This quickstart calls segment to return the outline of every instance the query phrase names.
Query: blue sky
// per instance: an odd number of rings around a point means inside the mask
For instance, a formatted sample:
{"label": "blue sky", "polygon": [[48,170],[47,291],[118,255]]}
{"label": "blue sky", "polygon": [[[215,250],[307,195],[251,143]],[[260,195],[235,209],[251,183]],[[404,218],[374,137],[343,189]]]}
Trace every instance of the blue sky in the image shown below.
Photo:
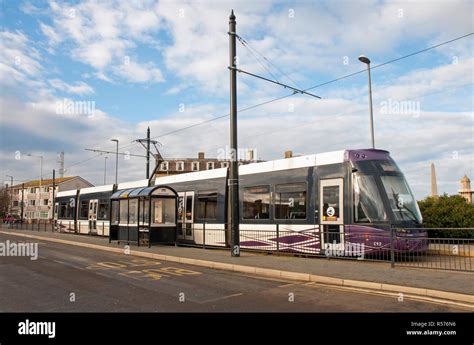
{"label": "blue sky", "polygon": [[[366,68],[356,57],[364,53],[376,65],[442,42],[473,32],[473,3],[469,1],[335,1],[258,2],[176,1],[13,1],[2,0],[0,14],[0,94],[2,175],[14,175],[17,181],[38,177],[37,162],[27,158],[18,159],[18,152],[40,154],[45,157],[45,172],[57,167],[57,152],[65,149],[67,175],[80,175],[96,184],[102,183],[103,156],[75,164],[94,156],[84,148],[114,149],[111,138],[119,138],[123,151],[139,154],[144,150],[132,141],[144,135],[148,125],[156,136],[228,113],[228,17],[232,8],[236,12],[238,33],[257,51],[278,67],[266,65],[279,81],[307,88]],[[438,48],[373,70],[374,112],[377,147],[389,150],[402,167],[418,199],[429,194],[429,164],[436,163],[440,192],[456,193],[464,173],[474,179],[473,156],[473,35]],[[241,147],[256,149],[260,159],[279,159],[286,150],[307,154],[349,148],[369,147],[366,72],[313,90],[322,100],[296,95],[239,114],[239,143]],[[201,150],[211,157],[228,144],[228,119],[223,119],[158,138],[164,157],[194,157]],[[239,109],[289,94],[284,88],[238,74]],[[144,178],[144,160],[134,157],[120,162],[120,181]],[[240,68],[273,78],[246,48],[238,44]],[[94,103],[94,115],[77,112],[66,114],[58,110],[58,103],[83,101]]]}

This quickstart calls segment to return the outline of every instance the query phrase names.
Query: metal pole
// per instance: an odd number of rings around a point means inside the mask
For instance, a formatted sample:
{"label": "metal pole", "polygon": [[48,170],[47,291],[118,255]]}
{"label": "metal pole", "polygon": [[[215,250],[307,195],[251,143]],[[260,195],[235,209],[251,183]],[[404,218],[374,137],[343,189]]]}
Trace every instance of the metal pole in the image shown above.
{"label": "metal pole", "polygon": [[368,71],[369,91],[370,112],[370,123],[371,141],[372,149],[375,149],[374,136],[373,114],[372,96],[371,81],[371,76],[370,63],[368,63],[367,66]]}
{"label": "metal pole", "polygon": [[234,13],[233,9],[229,18],[229,44],[230,86],[230,132],[231,154],[231,164],[229,180],[230,196],[230,201],[231,249],[231,256],[236,257],[240,257],[240,244],[239,221],[239,186],[238,163],[237,150],[238,146],[237,139],[237,87],[236,64],[236,22]]}
{"label": "metal pole", "polygon": [[150,157],[150,129],[148,126],[147,131],[147,145],[146,162],[146,178],[149,179],[149,175]]}
{"label": "metal pole", "polygon": [[393,269],[395,261],[394,254],[394,229],[392,225],[390,227],[390,243],[391,261],[391,266]]}
{"label": "metal pole", "polygon": [[110,140],[116,142],[116,161],[115,182],[116,186],[118,183],[118,156],[119,144],[119,140],[117,139],[112,139]]}
{"label": "metal pole", "polygon": [[104,163],[104,186],[106,183],[106,179],[107,163],[107,158],[109,157],[105,156]]}
{"label": "metal pole", "polygon": [[22,183],[22,193],[21,210],[21,222],[23,225],[23,221],[24,207],[24,183]]}
{"label": "metal pole", "polygon": [[55,213],[54,215],[55,205],[55,190],[56,186],[55,181],[55,169],[53,169],[53,174],[52,197],[52,230],[54,233]]}

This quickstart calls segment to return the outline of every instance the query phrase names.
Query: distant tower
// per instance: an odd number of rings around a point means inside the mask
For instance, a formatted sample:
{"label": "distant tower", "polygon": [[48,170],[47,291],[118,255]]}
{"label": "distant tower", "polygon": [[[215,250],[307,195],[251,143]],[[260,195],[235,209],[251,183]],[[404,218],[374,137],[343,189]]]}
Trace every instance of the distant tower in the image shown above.
{"label": "distant tower", "polygon": [[434,163],[431,163],[431,196],[434,197],[438,197],[437,184],[436,176],[435,167]]}
{"label": "distant tower", "polygon": [[472,198],[474,191],[471,190],[471,182],[467,175],[463,175],[465,176],[460,180],[461,185],[461,189],[459,190],[459,194],[463,197],[470,203],[474,202],[473,201],[473,198]]}
{"label": "distant tower", "polygon": [[58,162],[60,166],[59,171],[59,177],[62,178],[64,177],[64,150],[63,150],[59,153]]}

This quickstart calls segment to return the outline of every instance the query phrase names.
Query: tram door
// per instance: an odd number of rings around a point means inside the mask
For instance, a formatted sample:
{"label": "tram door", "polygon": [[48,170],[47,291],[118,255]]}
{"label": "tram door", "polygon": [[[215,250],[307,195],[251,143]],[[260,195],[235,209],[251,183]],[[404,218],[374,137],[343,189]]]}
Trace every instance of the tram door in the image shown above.
{"label": "tram door", "polygon": [[178,239],[187,240],[193,240],[193,231],[194,209],[194,192],[179,192],[178,195]]}
{"label": "tram door", "polygon": [[320,229],[322,229],[321,238],[321,248],[333,253],[334,250],[344,250],[344,235],[343,200],[343,178],[338,178],[335,179],[320,180],[320,208],[319,212],[321,216],[320,219]]}
{"label": "tram door", "polygon": [[89,201],[89,209],[88,213],[89,227],[89,231],[94,232],[92,231],[96,231],[97,227],[97,215],[98,203],[98,199],[93,199]]}

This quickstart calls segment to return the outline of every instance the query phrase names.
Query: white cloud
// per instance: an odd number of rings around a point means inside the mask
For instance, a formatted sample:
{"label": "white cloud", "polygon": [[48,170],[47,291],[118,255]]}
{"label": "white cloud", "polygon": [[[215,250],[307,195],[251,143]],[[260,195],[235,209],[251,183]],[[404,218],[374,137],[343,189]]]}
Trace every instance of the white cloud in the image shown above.
{"label": "white cloud", "polygon": [[87,84],[83,82],[76,82],[76,85],[69,84],[59,79],[50,79],[48,81],[51,86],[60,91],[66,92],[66,93],[82,95],[92,94],[94,93],[94,89],[90,86]]}

